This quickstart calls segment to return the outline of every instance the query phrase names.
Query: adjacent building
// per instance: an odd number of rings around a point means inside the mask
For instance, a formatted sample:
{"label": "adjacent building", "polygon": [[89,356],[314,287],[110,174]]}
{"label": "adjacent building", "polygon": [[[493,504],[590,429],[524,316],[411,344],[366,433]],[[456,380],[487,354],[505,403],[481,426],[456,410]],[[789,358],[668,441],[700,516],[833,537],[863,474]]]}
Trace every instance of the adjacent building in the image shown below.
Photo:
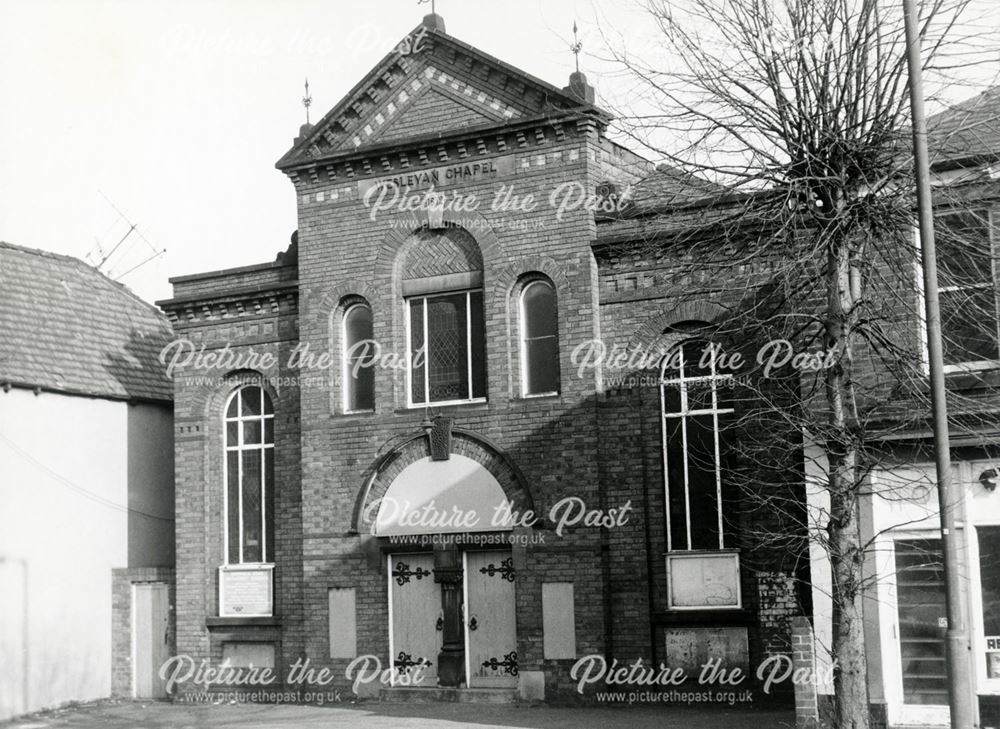
{"label": "adjacent building", "polygon": [[[168,592],[174,557],[172,386],[157,358],[173,335],[162,313],[92,267],[74,258],[0,242],[0,607],[0,718],[74,701],[106,698],[114,689],[131,693],[134,648],[170,653]],[[133,642],[130,616],[146,622],[145,633]],[[153,614],[149,601],[160,606]],[[133,613],[133,598],[141,603]]]}

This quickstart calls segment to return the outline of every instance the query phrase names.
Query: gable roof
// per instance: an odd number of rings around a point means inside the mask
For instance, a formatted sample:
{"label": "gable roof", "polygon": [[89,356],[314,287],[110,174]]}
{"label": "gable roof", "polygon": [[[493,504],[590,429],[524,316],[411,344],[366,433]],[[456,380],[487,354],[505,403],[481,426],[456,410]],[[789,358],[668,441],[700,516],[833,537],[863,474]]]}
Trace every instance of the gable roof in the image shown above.
{"label": "gable roof", "polygon": [[319,162],[327,158],[376,149],[410,136],[500,127],[508,124],[570,113],[590,114],[609,120],[606,112],[568,92],[539,79],[449,35],[425,19],[393,49],[337,104],[315,125],[303,127],[304,132],[275,166],[283,170]]}
{"label": "gable roof", "polygon": [[978,95],[931,116],[927,119],[929,149],[934,163],[982,160],[1000,157],[1000,86],[994,86]]}
{"label": "gable roof", "polygon": [[174,336],[164,314],[80,259],[0,242],[0,383],[110,399],[172,401],[173,387],[157,357],[162,349]]}

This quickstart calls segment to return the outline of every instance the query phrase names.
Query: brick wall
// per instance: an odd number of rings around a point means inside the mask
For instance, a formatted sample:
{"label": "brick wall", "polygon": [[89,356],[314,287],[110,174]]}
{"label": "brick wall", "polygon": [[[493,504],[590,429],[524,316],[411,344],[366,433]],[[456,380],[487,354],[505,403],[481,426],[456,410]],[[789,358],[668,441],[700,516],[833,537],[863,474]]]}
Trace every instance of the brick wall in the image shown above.
{"label": "brick wall", "polygon": [[[576,526],[557,536],[549,523],[536,531],[544,540],[514,551],[519,669],[545,672],[547,696],[576,697],[569,661],[544,660],[541,603],[543,581],[574,583],[577,654],[604,654],[627,661],[661,661],[666,611],[664,507],[659,394],[657,385],[605,388],[603,367],[578,374],[571,357],[575,347],[603,337],[608,344],[637,341],[674,319],[712,317],[735,297],[729,286],[708,277],[678,282],[669,261],[593,254],[598,229],[592,210],[582,206],[556,214],[549,197],[561,183],[577,183],[586,194],[608,178],[627,183],[641,173],[642,162],[604,138],[597,122],[591,118],[525,127],[508,126],[478,138],[400,147],[380,157],[346,159],[292,171],[298,206],[298,266],[273,264],[178,279],[169,309],[177,333],[212,352],[273,354],[276,365],[216,371],[192,365],[176,374],[177,562],[178,652],[218,661],[224,640],[263,640],[276,644],[280,676],[297,657],[342,676],[347,661],[328,658],[328,589],[356,588],[358,650],[388,660],[388,601],[384,546],[358,528],[355,517],[367,483],[375,494],[426,448],[420,429],[425,409],[409,407],[403,369],[375,368],[375,411],[344,414],[341,375],[335,366],[316,375],[287,368],[288,355],[298,346],[339,357],[341,318],[346,305],[363,300],[372,308],[374,336],[386,353],[405,351],[402,263],[433,216],[420,212],[384,211],[373,217],[362,195],[379,175],[481,162],[494,163],[498,176],[441,188],[484,201],[477,211],[443,211],[442,224],[464,228],[482,260],[488,401],[431,408],[456,422],[455,451],[476,459],[494,473],[511,500],[530,502],[543,518],[560,499],[577,496],[591,509],[631,509],[626,524],[610,529]],[[274,399],[277,472],[276,616],[268,621],[218,620],[218,568],[222,561],[222,407],[233,386],[260,377]],[[561,387],[558,396],[522,397],[517,296],[524,282],[539,275],[552,282],[557,292]],[[783,648],[777,638],[791,609],[788,567],[765,549],[744,569],[745,610],[730,620],[748,627],[752,656]],[[457,120],[442,111],[455,101],[445,92],[441,105],[425,104],[409,133],[439,128]],[[489,204],[503,184],[537,201],[533,210],[497,210]],[[497,82],[474,64],[451,75],[455,84]],[[674,297],[678,284],[705,294],[700,304],[685,304]],[[514,88],[493,90],[506,104],[515,101]],[[361,105],[385,104],[378,91]],[[393,451],[397,459],[377,467]]]}

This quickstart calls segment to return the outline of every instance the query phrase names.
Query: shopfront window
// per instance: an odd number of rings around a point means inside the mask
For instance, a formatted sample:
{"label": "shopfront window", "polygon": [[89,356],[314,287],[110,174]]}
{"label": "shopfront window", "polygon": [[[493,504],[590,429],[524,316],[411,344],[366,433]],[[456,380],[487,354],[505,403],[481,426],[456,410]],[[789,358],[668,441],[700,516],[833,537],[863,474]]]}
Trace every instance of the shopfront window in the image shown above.
{"label": "shopfront window", "polygon": [[981,526],[976,529],[978,535],[982,611],[985,642],[985,670],[987,679],[1000,679],[1000,526]]}

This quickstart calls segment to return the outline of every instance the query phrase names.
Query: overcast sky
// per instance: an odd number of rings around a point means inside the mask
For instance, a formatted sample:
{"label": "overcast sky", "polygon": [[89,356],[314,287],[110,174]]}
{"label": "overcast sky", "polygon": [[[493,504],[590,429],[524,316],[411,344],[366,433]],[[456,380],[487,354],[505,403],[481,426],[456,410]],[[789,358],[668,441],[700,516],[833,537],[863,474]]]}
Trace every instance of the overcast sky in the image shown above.
{"label": "overcast sky", "polygon": [[[115,208],[139,227],[102,268],[149,300],[170,297],[169,276],[270,261],[286,244],[296,225],[294,187],[273,165],[289,146],[305,116],[300,100],[304,76],[311,82],[313,121],[323,115],[416,24],[431,6],[407,0],[0,0],[0,240],[76,256],[97,263],[129,229]],[[597,22],[637,43],[656,35],[646,16],[632,0],[436,0],[450,34],[554,84],[564,86],[574,61],[567,47],[576,18],[587,49],[598,51]],[[621,97],[624,81],[602,71],[599,61],[581,61],[604,98]],[[122,274],[163,247],[168,252],[128,275]],[[992,31],[1000,30],[1000,16],[992,10]]]}

